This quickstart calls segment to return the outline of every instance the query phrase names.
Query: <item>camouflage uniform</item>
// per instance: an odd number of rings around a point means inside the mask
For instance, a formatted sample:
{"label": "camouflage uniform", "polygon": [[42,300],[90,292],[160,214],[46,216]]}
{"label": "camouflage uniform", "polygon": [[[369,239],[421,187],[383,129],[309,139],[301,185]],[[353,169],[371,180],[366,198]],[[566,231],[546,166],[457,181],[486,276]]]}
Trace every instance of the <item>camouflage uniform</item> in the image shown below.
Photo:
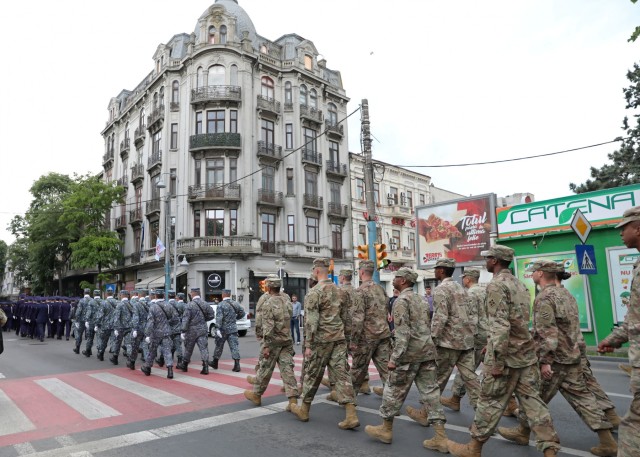
{"label": "camouflage uniform", "polygon": [[[255,309],[255,323],[254,321],[255,329],[256,339],[260,342],[262,338],[262,317],[260,312],[262,304],[269,298],[269,293],[263,293],[258,300]],[[261,365],[262,354],[260,353],[258,361],[255,367],[256,373]],[[291,302],[289,295],[283,292],[279,292],[281,296],[290,302]],[[277,275],[269,275],[266,279],[273,278],[277,278],[279,279]]]}
{"label": "camouflage uniform", "polygon": [[[150,336],[146,332],[148,316],[150,312],[150,307],[145,300],[140,300],[132,299],[131,303],[133,307],[133,311],[131,319],[131,342],[128,349],[129,361],[130,364],[134,364],[138,357],[139,348],[142,348],[142,360],[146,361],[151,351],[148,344],[144,340],[146,336]],[[133,332],[136,332],[136,337],[133,336]],[[155,356],[155,351],[151,353]]]}
{"label": "camouflage uniform", "polygon": [[305,370],[302,397],[304,403],[310,404],[314,398],[323,376],[326,367],[332,372],[336,383],[335,389],[339,404],[355,403],[355,397],[347,366],[347,349],[345,335],[350,333],[351,329],[345,327],[348,311],[347,307],[341,300],[339,290],[330,279],[320,280],[308,293],[305,299],[305,320],[304,324],[305,348],[310,348],[312,352],[309,358],[305,362]]}
{"label": "camouflage uniform", "polygon": [[172,341],[171,339],[172,327],[179,318],[174,308],[167,303],[162,299],[157,299],[149,308],[148,316],[145,323],[144,333],[150,339],[149,348],[145,361],[145,367],[150,368],[153,364],[154,358],[159,346],[159,348],[168,368],[173,366],[172,352]]}
{"label": "camouflage uniform", "polygon": [[86,329],[85,323],[86,321],[85,317],[91,298],[86,292],[84,297],[79,300],[76,310],[75,315],[74,329],[75,335],[76,345],[75,352],[78,353],[82,342],[82,338]]}
{"label": "camouflage uniform", "polygon": [[464,382],[468,389],[471,404],[475,407],[480,387],[477,374],[475,373],[474,346],[474,336],[476,332],[477,324],[469,313],[468,297],[462,286],[451,278],[447,276],[433,292],[434,300],[434,312],[431,324],[431,335],[437,347],[437,377],[441,392],[443,392],[454,368],[457,367]]}
{"label": "camouflage uniform", "polygon": [[[231,298],[224,298],[218,305],[216,311],[216,326],[222,336],[221,338],[216,336],[215,342],[214,359],[220,359],[222,354],[225,342],[228,341],[230,351],[233,359],[236,360],[240,359],[238,334],[236,323],[236,313],[234,307],[230,304]],[[242,305],[233,302],[238,306]]]}
{"label": "camouflage uniform", "polygon": [[[121,298],[116,307],[113,317],[113,322],[115,341],[113,355],[111,359],[112,362],[117,364],[117,360],[125,334],[129,332],[131,328],[131,321],[134,309],[127,296]],[[118,334],[115,335],[116,330]]]}
{"label": "camouflage uniform", "polygon": [[96,325],[98,329],[97,347],[98,356],[103,357],[107,345],[113,331],[113,318],[117,305],[117,301],[110,294],[106,299],[102,300],[101,305],[96,316]]}
{"label": "camouflage uniform", "polygon": [[202,310],[205,307],[210,305],[202,300],[199,296],[195,296],[190,302],[185,305],[184,313],[182,319],[182,325],[181,329],[184,336],[184,343],[183,366],[186,367],[190,362],[194,347],[197,343],[201,356],[202,361],[206,364],[209,357],[208,342],[208,332],[205,315]]}
{"label": "camouflage uniform", "polygon": [[352,319],[352,328],[351,337],[352,343],[355,347],[352,356],[351,378],[355,392],[359,391],[366,377],[372,359],[380,375],[381,380],[385,385],[389,374],[388,366],[391,350],[391,334],[387,320],[388,298],[383,288],[371,280],[362,283],[357,290],[361,297],[362,305],[357,304],[348,309]]}
{"label": "camouflage uniform", "polygon": [[[485,301],[486,297],[486,291],[484,287],[474,283],[467,291],[469,309],[468,313],[477,323],[477,328],[474,337],[474,371],[478,368],[483,358],[482,352],[487,343],[487,338],[488,326]],[[457,372],[453,384],[451,388],[451,392],[459,397],[464,397],[466,390],[460,372]]]}
{"label": "camouflage uniform", "polygon": [[279,294],[275,295],[264,294],[268,297],[261,305],[262,323],[262,332],[263,336],[260,353],[262,354],[265,347],[269,349],[269,354],[268,358],[261,357],[254,385],[253,392],[258,395],[262,395],[267,388],[276,364],[278,365],[287,397],[298,397],[297,383],[294,373],[293,347],[290,329],[290,321],[292,314],[292,304]]}
{"label": "camouflage uniform", "polygon": [[102,306],[101,299],[99,295],[99,291],[95,290],[93,298],[89,300],[84,316],[85,320],[86,334],[86,342],[84,354],[88,356],[91,355],[91,350],[94,344],[95,330],[96,325]]}
{"label": "camouflage uniform", "polygon": [[169,303],[174,309],[178,317],[175,323],[172,327],[171,331],[172,347],[172,356],[174,352],[177,357],[178,363],[182,363],[183,354],[182,341],[180,337],[181,329],[181,324],[182,316],[184,312],[185,304],[182,299],[176,300],[170,297]]}
{"label": "camouflage uniform", "polygon": [[[547,406],[539,396],[541,379],[535,352],[535,344],[529,330],[530,312],[530,296],[527,288],[505,268],[496,273],[487,287],[487,313],[489,321],[489,331],[486,354],[484,361],[484,374],[474,420],[471,429],[471,436],[482,443],[488,440],[493,433],[512,394],[515,393],[521,407],[526,413],[530,427],[536,435],[537,447],[541,451],[551,448],[560,450],[559,441]],[[502,369],[503,376],[497,378],[491,375],[492,368]]]}
{"label": "camouflage uniform", "polygon": [[390,356],[390,361],[396,364],[395,370],[390,371],[387,384],[384,389],[382,403],[380,409],[380,414],[384,420],[391,420],[399,412],[414,381],[420,395],[420,402],[425,405],[428,413],[428,420],[430,424],[446,422],[445,415],[440,400],[440,393],[436,375],[436,349],[431,336],[429,313],[428,305],[410,288],[405,288],[394,301],[393,314],[395,326],[395,343]]}

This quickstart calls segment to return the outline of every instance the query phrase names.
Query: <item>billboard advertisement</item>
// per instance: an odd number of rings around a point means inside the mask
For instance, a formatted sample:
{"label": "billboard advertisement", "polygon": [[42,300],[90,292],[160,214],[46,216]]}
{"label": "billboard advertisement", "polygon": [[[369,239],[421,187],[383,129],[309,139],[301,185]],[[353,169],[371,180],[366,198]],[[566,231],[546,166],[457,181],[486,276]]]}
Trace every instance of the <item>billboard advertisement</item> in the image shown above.
{"label": "billboard advertisement", "polygon": [[592,332],[591,323],[591,314],[590,314],[588,293],[586,285],[586,275],[580,275],[578,269],[578,265],[575,252],[561,252],[559,253],[543,254],[527,256],[522,256],[514,258],[515,273],[516,277],[525,284],[531,296],[531,315],[533,318],[533,303],[538,292],[535,284],[532,279],[532,273],[525,271],[534,261],[544,259],[550,260],[564,265],[566,271],[572,274],[570,278],[562,283],[575,298],[578,304],[581,331]]}
{"label": "billboard advertisement", "polygon": [[486,194],[468,198],[430,205],[416,207],[417,255],[417,262],[418,268],[431,268],[439,258],[451,258],[461,265],[476,264],[484,260],[480,253],[490,247],[491,232],[495,232],[495,194]]}
{"label": "billboard advertisement", "polygon": [[615,247],[607,249],[607,258],[614,322],[620,324],[623,322],[626,315],[630,297],[631,282],[633,275],[633,267],[635,263],[640,257],[640,253],[634,248]]}

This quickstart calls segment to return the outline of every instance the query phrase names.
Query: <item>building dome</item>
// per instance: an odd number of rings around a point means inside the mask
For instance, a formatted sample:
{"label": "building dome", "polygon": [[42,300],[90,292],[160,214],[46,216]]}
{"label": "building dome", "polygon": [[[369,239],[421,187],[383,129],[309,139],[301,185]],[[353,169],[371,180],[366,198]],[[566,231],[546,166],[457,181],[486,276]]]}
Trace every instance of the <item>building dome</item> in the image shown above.
{"label": "building dome", "polygon": [[249,16],[242,7],[238,4],[237,0],[216,0],[215,4],[205,10],[199,19],[195,29],[196,36],[198,35],[199,25],[200,21],[210,16],[214,8],[221,6],[230,14],[236,17],[237,42],[242,39],[243,32],[248,32],[248,36],[255,48],[256,38],[257,36],[255,27]]}

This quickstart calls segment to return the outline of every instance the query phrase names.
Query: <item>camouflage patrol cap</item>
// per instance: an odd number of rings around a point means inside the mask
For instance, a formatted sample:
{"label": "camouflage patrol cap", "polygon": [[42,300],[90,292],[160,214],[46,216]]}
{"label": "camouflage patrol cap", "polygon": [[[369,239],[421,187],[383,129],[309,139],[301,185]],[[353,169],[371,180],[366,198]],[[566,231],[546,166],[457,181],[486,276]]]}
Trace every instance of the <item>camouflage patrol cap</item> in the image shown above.
{"label": "camouflage patrol cap", "polygon": [[525,270],[528,272],[543,271],[553,273],[563,272],[565,270],[555,262],[550,260],[536,260]]}
{"label": "camouflage patrol cap", "polygon": [[441,267],[448,268],[455,268],[456,264],[454,259],[448,258],[442,258],[438,259],[434,267],[435,268]]}
{"label": "camouflage patrol cap", "polygon": [[479,279],[481,273],[479,269],[473,268],[466,268],[461,276],[466,277],[464,276],[469,277],[477,279]]}
{"label": "camouflage patrol cap", "polygon": [[176,292],[173,290],[169,290],[168,292],[168,296],[172,298],[174,298],[176,296]]}
{"label": "camouflage patrol cap", "polygon": [[200,292],[200,288],[198,287],[193,287],[189,290],[191,290],[191,292],[198,292],[198,293]]}
{"label": "camouflage patrol cap", "polygon": [[154,294],[158,297],[164,297],[165,293],[166,292],[162,289],[156,289],[154,292]]}
{"label": "camouflage patrol cap", "polygon": [[330,259],[326,258],[315,258],[313,262],[313,267],[316,268],[328,268],[330,265]]}
{"label": "camouflage patrol cap", "polygon": [[615,226],[615,228],[620,228],[631,222],[636,221],[640,221],[640,206],[636,206],[627,210],[623,213],[623,217],[620,223]]}
{"label": "camouflage patrol cap", "polygon": [[374,270],[374,262],[371,260],[362,260],[359,265],[359,269],[367,270],[372,271]]}
{"label": "camouflage patrol cap", "polygon": [[269,276],[265,281],[267,286],[271,288],[272,287],[280,287],[281,285],[281,279],[278,277]]}
{"label": "camouflage patrol cap", "polygon": [[85,293],[83,294],[89,294],[91,293],[91,289],[88,288],[84,288],[83,292]]}
{"label": "camouflage patrol cap", "polygon": [[179,293],[177,293],[177,298],[181,299],[185,299],[185,294],[181,292]]}
{"label": "camouflage patrol cap", "polygon": [[97,289],[96,288],[93,292],[94,296],[99,296],[101,293],[101,291]]}
{"label": "camouflage patrol cap", "polygon": [[147,295],[149,294],[149,290],[145,289],[138,289],[138,293],[141,295]]}
{"label": "camouflage patrol cap", "polygon": [[353,274],[353,270],[351,269],[341,269],[339,272],[340,275],[347,276],[352,276]]}
{"label": "camouflage patrol cap", "polygon": [[394,276],[397,277],[401,277],[412,283],[416,283],[418,276],[417,272],[416,272],[412,269],[408,267],[402,267],[396,271]]}
{"label": "camouflage patrol cap", "polygon": [[506,246],[500,245],[496,245],[487,250],[481,252],[481,256],[486,257],[493,257],[500,260],[508,261],[512,261],[514,257],[514,250]]}
{"label": "camouflage patrol cap", "polygon": [[120,295],[125,296],[129,296],[129,291],[124,289],[120,291]]}

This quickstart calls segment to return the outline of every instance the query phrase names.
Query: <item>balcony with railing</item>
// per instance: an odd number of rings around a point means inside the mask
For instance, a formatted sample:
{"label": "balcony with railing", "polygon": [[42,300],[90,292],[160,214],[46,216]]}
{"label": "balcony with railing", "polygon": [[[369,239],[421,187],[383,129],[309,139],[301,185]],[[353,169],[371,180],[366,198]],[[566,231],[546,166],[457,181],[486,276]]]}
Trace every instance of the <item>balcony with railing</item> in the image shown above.
{"label": "balcony with railing", "polygon": [[120,142],[120,156],[123,158],[127,157],[130,150],[130,138],[126,137]]}
{"label": "balcony with railing", "polygon": [[328,135],[331,136],[338,138],[342,138],[344,135],[344,127],[342,124],[334,123],[330,123],[327,119],[326,124],[326,130]]}
{"label": "balcony with railing", "polygon": [[116,179],[116,184],[117,186],[121,186],[127,188],[129,184],[128,177],[126,174],[117,180]]}
{"label": "balcony with railing", "polygon": [[319,124],[323,122],[323,114],[321,110],[304,105],[300,105],[300,114],[301,118],[309,121],[314,122]]}
{"label": "balcony with railing", "polygon": [[170,111],[173,112],[178,112],[180,108],[180,106],[179,102],[170,102]]}
{"label": "balcony with railing", "polygon": [[279,191],[272,190],[260,188],[258,191],[258,199],[257,204],[262,205],[274,207],[284,207],[283,198],[283,193]]}
{"label": "balcony with railing", "polygon": [[241,199],[240,184],[204,184],[206,185],[193,186],[189,186],[188,191],[188,199],[193,202],[194,201],[240,201]]}
{"label": "balcony with railing", "polygon": [[145,138],[146,134],[144,125],[142,125],[135,129],[134,136],[134,142],[137,147],[144,143]]}
{"label": "balcony with railing", "polygon": [[326,174],[331,176],[340,178],[344,179],[347,175],[347,165],[343,164],[337,163],[331,160],[326,160]]}
{"label": "balcony with railing", "polygon": [[205,103],[219,101],[230,101],[241,102],[241,86],[219,85],[214,85],[212,86],[208,86],[195,89],[192,89],[191,94],[191,103],[194,104]]}
{"label": "balcony with railing", "polygon": [[282,147],[278,145],[267,143],[264,141],[258,141],[257,146],[257,157],[263,161],[269,163],[274,163],[280,161],[282,158]]}
{"label": "balcony with railing", "polygon": [[176,244],[178,252],[186,254],[212,253],[229,254],[253,254],[258,255],[262,252],[259,238],[243,236],[210,236],[206,237],[188,238],[177,240]]}
{"label": "balcony with railing", "polygon": [[138,224],[142,223],[143,217],[142,207],[139,207],[129,211],[129,222],[131,225]]}
{"label": "balcony with railing", "polygon": [[127,226],[127,219],[126,214],[122,214],[122,215],[115,218],[115,229],[118,230],[125,230]]}
{"label": "balcony with railing", "polygon": [[145,203],[145,213],[146,215],[150,215],[156,213],[160,213],[160,210],[161,202],[159,198],[151,200]]}
{"label": "balcony with railing", "polygon": [[303,148],[301,158],[303,164],[308,164],[320,167],[322,166],[322,153],[317,152],[313,149],[307,148]]}
{"label": "balcony with railing", "polygon": [[348,218],[348,209],[347,205],[344,205],[340,203],[328,202],[327,215],[331,216],[344,219]]}
{"label": "balcony with railing", "polygon": [[330,257],[331,251],[327,246],[315,244],[295,242],[279,242],[277,245],[277,253],[288,258],[305,258],[326,257]]}
{"label": "balcony with railing", "polygon": [[164,104],[158,106],[148,115],[147,120],[147,130],[156,130],[160,128],[164,119],[165,115],[165,108]]}
{"label": "balcony with railing", "polygon": [[330,249],[331,253],[331,258],[334,259],[346,259],[346,249],[336,249],[332,248]]}
{"label": "balcony with railing", "polygon": [[198,134],[190,136],[190,144],[189,148],[191,152],[210,149],[241,149],[241,135],[237,133],[221,132],[223,133],[216,133]]}
{"label": "balcony with railing", "polygon": [[323,209],[323,197],[313,194],[309,194],[305,193],[303,196],[303,207],[308,209],[321,210]]}
{"label": "balcony with railing", "polygon": [[159,150],[153,153],[152,153],[148,159],[147,172],[152,173],[155,168],[161,166],[162,164],[162,152],[163,151]]}
{"label": "balcony with railing", "polygon": [[113,166],[114,157],[114,153],[113,149],[109,149],[103,156],[103,165],[105,168],[109,168]]}
{"label": "balcony with railing", "polygon": [[137,164],[131,167],[131,183],[135,185],[138,181],[142,181],[144,178],[144,165],[142,164]]}
{"label": "balcony with railing", "polygon": [[281,103],[270,97],[266,97],[261,95],[257,95],[257,109],[266,112],[276,115],[279,115],[281,112]]}
{"label": "balcony with railing", "polygon": [[276,252],[276,244],[275,242],[265,241],[261,241],[261,251],[262,253],[275,254]]}

